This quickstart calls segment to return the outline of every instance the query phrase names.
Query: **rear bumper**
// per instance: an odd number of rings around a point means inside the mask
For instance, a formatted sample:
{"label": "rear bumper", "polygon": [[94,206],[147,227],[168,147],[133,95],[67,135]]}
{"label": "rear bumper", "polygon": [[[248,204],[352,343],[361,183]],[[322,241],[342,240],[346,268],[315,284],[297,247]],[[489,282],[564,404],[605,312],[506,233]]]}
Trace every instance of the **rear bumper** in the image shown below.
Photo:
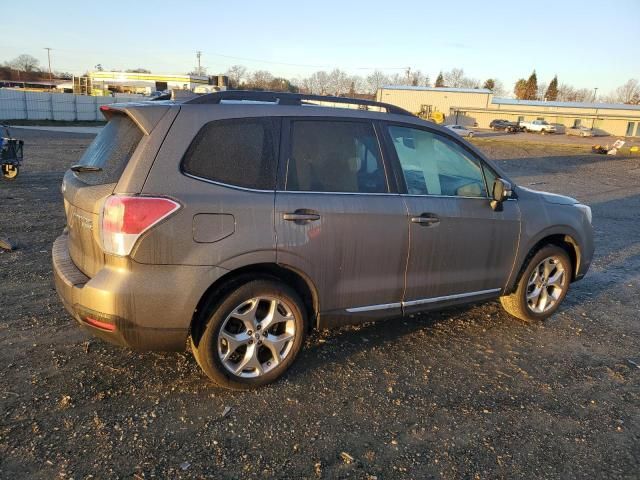
{"label": "rear bumper", "polygon": [[106,265],[92,278],[87,277],[76,266],[69,255],[67,234],[63,234],[54,241],[52,252],[53,273],[55,286],[65,308],[83,328],[92,334],[113,343],[138,350],[184,350],[194,310],[203,293],[225,270],[214,267],[197,267],[166,265],[141,265],[126,259],[128,268]]}

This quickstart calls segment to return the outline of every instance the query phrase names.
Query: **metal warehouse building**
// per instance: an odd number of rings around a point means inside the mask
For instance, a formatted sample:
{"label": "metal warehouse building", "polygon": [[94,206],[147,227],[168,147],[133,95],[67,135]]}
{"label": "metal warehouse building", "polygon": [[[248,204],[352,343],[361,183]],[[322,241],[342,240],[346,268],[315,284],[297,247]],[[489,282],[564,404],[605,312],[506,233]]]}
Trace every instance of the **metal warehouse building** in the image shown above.
{"label": "metal warehouse building", "polygon": [[550,123],[571,127],[579,125],[598,130],[603,134],[631,137],[640,137],[640,105],[539,101],[529,101],[494,97],[490,90],[482,89],[442,88],[402,86],[385,86],[377,91],[377,100],[399,106],[414,113],[422,111],[433,112],[441,112],[445,114],[447,124],[476,125],[481,128],[489,128],[489,123],[495,119],[504,119],[512,121],[528,121],[543,119]]}

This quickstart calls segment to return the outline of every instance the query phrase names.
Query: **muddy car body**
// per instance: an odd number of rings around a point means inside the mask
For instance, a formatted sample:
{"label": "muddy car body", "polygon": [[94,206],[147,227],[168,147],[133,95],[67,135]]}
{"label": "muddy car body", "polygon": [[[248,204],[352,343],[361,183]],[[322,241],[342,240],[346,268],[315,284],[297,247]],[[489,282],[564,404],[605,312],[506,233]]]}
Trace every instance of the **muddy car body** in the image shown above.
{"label": "muddy car body", "polygon": [[[418,311],[499,298],[510,313],[529,321],[551,316],[567,293],[569,283],[585,276],[593,251],[590,209],[567,197],[536,192],[514,185],[498,167],[490,163],[475,147],[448,130],[389,105],[357,100],[272,93],[222,92],[187,101],[113,105],[103,109],[109,123],[62,182],[67,226],[52,248],[56,289],[67,309],[84,328],[109,341],[137,349],[181,350],[190,342],[198,363],[215,383],[230,388],[249,388],[273,381],[293,362],[309,329],[406,316]],[[356,104],[359,108],[334,108],[338,104]]]}

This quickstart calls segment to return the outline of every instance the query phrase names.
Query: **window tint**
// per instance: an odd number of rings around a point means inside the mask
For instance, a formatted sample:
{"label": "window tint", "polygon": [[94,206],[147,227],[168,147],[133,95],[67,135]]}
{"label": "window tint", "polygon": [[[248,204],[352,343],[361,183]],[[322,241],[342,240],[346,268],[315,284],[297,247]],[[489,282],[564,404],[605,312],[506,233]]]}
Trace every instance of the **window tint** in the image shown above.
{"label": "window tint", "polygon": [[276,155],[274,151],[276,143],[276,129],[270,118],[244,119],[222,120],[208,123],[200,130],[187,150],[182,163],[182,168],[184,172],[195,176],[235,186],[266,190],[275,188],[275,177]]}
{"label": "window tint", "polygon": [[100,132],[84,153],[79,161],[80,165],[99,167],[103,170],[96,172],[85,172],[78,174],[78,178],[85,182],[93,185],[113,183],[118,181],[128,162],[143,136],[143,133],[129,117],[123,114],[114,114],[107,124]]}
{"label": "window tint", "polygon": [[480,163],[462,148],[452,141],[441,135],[407,127],[389,126],[388,129],[400,162],[409,194],[478,197],[485,197],[487,193]]}
{"label": "window tint", "polygon": [[343,192],[381,193],[388,191],[385,173],[376,136],[371,124],[362,122],[321,121],[313,120],[293,120],[291,132],[291,153],[287,169],[286,190],[293,191]]}

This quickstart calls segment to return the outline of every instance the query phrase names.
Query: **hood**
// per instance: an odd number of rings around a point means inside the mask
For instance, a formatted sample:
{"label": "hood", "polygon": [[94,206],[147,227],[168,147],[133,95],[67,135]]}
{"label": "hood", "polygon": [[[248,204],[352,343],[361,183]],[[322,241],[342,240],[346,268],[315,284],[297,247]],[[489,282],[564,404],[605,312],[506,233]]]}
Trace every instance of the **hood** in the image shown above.
{"label": "hood", "polygon": [[551,204],[564,205],[573,205],[579,203],[577,200],[571,197],[556,194],[542,191],[538,191],[534,190],[524,187],[518,186],[517,188],[520,190],[524,190],[539,196],[546,202]]}

